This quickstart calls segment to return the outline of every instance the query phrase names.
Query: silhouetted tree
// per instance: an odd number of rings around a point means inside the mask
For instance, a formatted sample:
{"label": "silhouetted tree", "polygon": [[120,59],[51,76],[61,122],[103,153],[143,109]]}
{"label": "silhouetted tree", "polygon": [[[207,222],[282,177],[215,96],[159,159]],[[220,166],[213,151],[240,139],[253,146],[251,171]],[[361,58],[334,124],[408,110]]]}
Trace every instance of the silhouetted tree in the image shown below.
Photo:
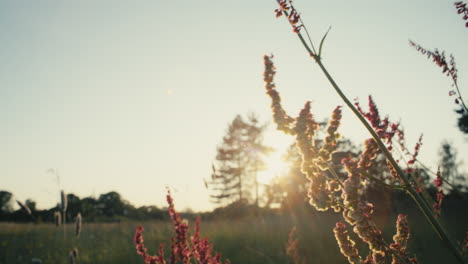
{"label": "silhouetted tree", "polygon": [[459,192],[466,188],[466,179],[464,174],[460,173],[459,168],[460,163],[457,159],[457,152],[450,142],[445,141],[442,144],[439,151],[440,159],[440,171],[442,176],[452,189],[452,191],[457,191]]}
{"label": "silhouetted tree", "polygon": [[213,165],[212,179],[210,183],[212,203],[229,203],[235,201],[249,201],[252,195],[252,190],[254,190],[256,203],[258,206],[258,189],[257,172],[264,168],[263,156],[272,149],[262,144],[265,126],[259,124],[258,120],[252,113],[246,121],[239,115],[236,116],[229,126],[220,146],[218,145],[216,159]]}
{"label": "silhouetted tree", "polygon": [[468,113],[462,109],[460,110],[455,111],[460,115],[458,119],[458,126],[461,132],[465,134],[468,134]]}
{"label": "silhouetted tree", "polygon": [[104,216],[109,217],[120,216],[124,215],[124,211],[125,205],[124,201],[122,199],[120,194],[114,191],[108,193],[100,195],[99,199],[98,200],[98,207]]}
{"label": "silhouetted tree", "polygon": [[37,203],[33,200],[30,198],[28,198],[25,202],[24,204],[34,213],[36,211],[37,211],[36,207]]}
{"label": "silhouetted tree", "polygon": [[11,193],[7,191],[0,191],[0,214],[7,213],[9,213],[13,211],[13,202],[11,198],[12,198],[12,193]]}
{"label": "silhouetted tree", "polygon": [[82,214],[88,221],[95,221],[99,215],[98,206],[98,201],[95,199],[91,197],[86,197],[81,200],[81,204]]}
{"label": "silhouetted tree", "polygon": [[66,213],[67,215],[67,219],[74,219],[74,218],[78,213],[82,213],[82,206],[81,201],[79,197],[71,193],[67,194],[67,209]]}

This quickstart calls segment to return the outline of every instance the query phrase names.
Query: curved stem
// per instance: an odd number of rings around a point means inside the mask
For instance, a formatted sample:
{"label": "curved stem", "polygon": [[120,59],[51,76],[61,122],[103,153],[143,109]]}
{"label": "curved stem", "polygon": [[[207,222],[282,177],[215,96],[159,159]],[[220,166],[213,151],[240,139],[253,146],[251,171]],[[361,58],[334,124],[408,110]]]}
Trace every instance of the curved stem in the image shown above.
{"label": "curved stem", "polygon": [[406,191],[407,186],[395,185],[388,184],[384,182],[384,181],[370,175],[366,172],[362,172],[363,175],[370,180],[374,181],[379,184],[383,186],[384,187],[392,189],[404,190]]}
{"label": "curved stem", "polygon": [[[405,184],[409,186],[412,184],[409,179],[399,166],[383,142],[369,124],[349,100],[344,94],[328,72],[318,56],[313,55],[313,57],[335,90],[346,104],[358,118],[372,136],[379,147]],[[435,216],[432,210],[417,192],[412,188],[408,188],[407,191],[411,196],[426,217],[428,221],[433,227],[436,232],[449,248],[461,263],[464,263],[463,257],[457,248],[456,243],[452,241],[438,219]]]}
{"label": "curved stem", "polygon": [[468,110],[467,106],[466,106],[461,94],[458,86],[457,82],[454,82],[454,84],[456,88],[459,98],[463,107],[468,114]]}
{"label": "curved stem", "polygon": [[[303,37],[301,33],[297,33],[297,35],[304,47],[312,58],[316,61],[322,71],[330,83],[338,94],[345,103],[352,111],[372,136],[379,148],[384,154],[406,186],[411,186],[411,181],[399,166],[383,142],[369,124],[345,95],[328,72],[323,64],[319,55],[313,52]],[[407,191],[413,199],[435,231],[439,235],[441,239],[452,252],[460,263],[465,263],[464,259],[455,242],[451,240],[447,232],[443,227],[439,220],[436,217],[432,209],[425,200],[418,194],[414,188],[408,187]],[[285,10],[284,14],[288,14]]]}

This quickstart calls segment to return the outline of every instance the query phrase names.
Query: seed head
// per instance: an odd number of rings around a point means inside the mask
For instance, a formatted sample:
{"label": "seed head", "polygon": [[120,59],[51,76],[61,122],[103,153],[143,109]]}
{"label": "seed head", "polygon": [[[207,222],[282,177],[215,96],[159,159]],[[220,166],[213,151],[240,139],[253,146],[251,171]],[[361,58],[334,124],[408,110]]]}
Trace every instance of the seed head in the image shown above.
{"label": "seed head", "polygon": [[271,55],[264,55],[264,62],[265,67],[264,76],[265,86],[267,93],[271,99],[271,108],[273,113],[273,117],[278,129],[288,134],[294,134],[292,127],[294,120],[293,118],[287,115],[281,104],[281,99],[278,92],[277,93],[276,87],[274,81],[274,77],[276,73],[275,69],[276,70],[272,60],[273,56]]}
{"label": "seed head", "polygon": [[335,237],[340,248],[341,253],[346,257],[347,257],[350,264],[355,264],[362,263],[362,260],[359,254],[359,252],[355,245],[355,242],[349,237],[347,227],[346,229],[346,224],[342,222],[337,222],[333,231],[334,231]]}
{"label": "seed head", "polygon": [[61,194],[61,202],[60,207],[62,211],[62,212],[66,212],[67,206],[67,197],[64,191],[62,189]]}
{"label": "seed head", "polygon": [[61,213],[59,211],[55,211],[54,214],[54,218],[55,224],[57,227],[60,226],[62,221],[61,220]]}
{"label": "seed head", "polygon": [[82,226],[82,218],[81,213],[78,213],[76,217],[75,226],[75,234],[78,238],[81,232]]}

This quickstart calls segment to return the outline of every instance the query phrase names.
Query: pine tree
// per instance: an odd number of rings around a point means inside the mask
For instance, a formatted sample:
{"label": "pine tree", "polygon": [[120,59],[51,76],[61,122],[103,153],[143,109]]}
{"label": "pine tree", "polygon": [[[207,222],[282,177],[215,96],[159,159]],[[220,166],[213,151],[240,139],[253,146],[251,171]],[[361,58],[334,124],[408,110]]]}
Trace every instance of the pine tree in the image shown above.
{"label": "pine tree", "polygon": [[445,141],[442,144],[439,151],[440,159],[440,170],[441,174],[444,179],[445,183],[446,183],[451,187],[452,191],[458,192],[463,190],[466,186],[466,179],[464,174],[459,172],[459,168],[460,162],[458,161],[456,149],[453,147],[451,143]]}
{"label": "pine tree", "polygon": [[212,179],[209,185],[212,192],[211,199],[213,203],[222,204],[228,204],[234,202],[250,202],[254,190],[256,204],[258,207],[258,189],[257,172],[264,168],[263,156],[272,150],[262,143],[265,126],[260,124],[256,116],[251,113],[246,121],[239,115],[236,116],[229,126],[221,144],[217,147],[217,153],[213,167]]}

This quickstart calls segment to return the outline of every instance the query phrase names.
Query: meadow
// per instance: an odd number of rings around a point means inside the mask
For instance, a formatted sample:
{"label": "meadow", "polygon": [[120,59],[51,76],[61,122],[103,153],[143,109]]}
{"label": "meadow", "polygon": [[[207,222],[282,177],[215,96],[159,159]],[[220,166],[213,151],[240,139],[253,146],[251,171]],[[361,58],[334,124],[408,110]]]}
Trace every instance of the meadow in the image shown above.
{"label": "meadow", "polygon": [[[0,264],[53,263],[85,264],[90,263],[206,264],[239,263],[295,264],[334,263],[364,264],[467,263],[468,241],[468,191],[465,174],[457,172],[458,160],[453,156],[432,172],[417,159],[423,140],[422,134],[415,144],[408,144],[402,125],[381,114],[372,96],[368,96],[368,106],[345,95],[346,87],[341,88],[324,65],[322,49],[330,29],[323,34],[320,42],[313,42],[308,30],[292,0],[277,0],[276,18],[285,18],[306,52],[306,56],[315,64],[340,98],[342,105],[335,106],[328,121],[322,122],[316,119],[312,101],[304,100],[304,105],[298,114],[289,115],[275,82],[277,70],[273,54],[264,55],[264,79],[266,95],[270,96],[272,116],[278,130],[295,138],[296,155],[291,157],[290,179],[275,183],[274,179],[265,189],[265,208],[259,195],[258,170],[272,164],[262,164],[260,156],[273,150],[261,143],[264,127],[253,114],[243,121],[239,115],[231,123],[212,163],[211,180],[202,179],[213,203],[222,206],[209,213],[202,213],[199,232],[194,213],[176,214],[170,188],[167,184],[168,217],[140,219],[152,211],[155,216],[162,212],[156,207],[135,208],[115,191],[93,198],[81,199],[62,190],[60,203],[54,208],[42,211],[47,217],[37,214],[36,203],[30,198],[24,204],[16,199],[20,209],[13,211],[13,195],[7,191],[0,212],[5,217],[0,224]],[[468,133],[468,109],[458,86],[458,71],[453,57],[437,50],[430,50],[410,40],[410,46],[431,60],[451,80],[453,89],[447,93],[454,99],[459,130],[465,137]],[[350,110],[368,133],[358,150],[351,147],[344,149],[340,127],[344,109]],[[463,14],[463,20],[468,21],[468,5],[457,1],[454,6],[458,14]],[[218,212],[231,206],[243,213],[224,215]],[[279,199],[280,208],[268,206],[274,199]],[[296,204],[287,204],[301,194]],[[298,175],[304,180],[295,182],[293,178]],[[51,223],[52,215],[56,218],[57,224]],[[173,90],[169,89],[167,95],[172,96]],[[60,187],[60,179],[57,172],[57,182]],[[61,224],[59,218],[68,221]]]}
{"label": "meadow", "polygon": [[[80,236],[76,237],[73,223],[57,227],[51,223],[37,224],[0,223],[0,263],[67,263],[67,258],[71,249],[76,247],[79,251],[78,263],[82,264],[93,263],[112,264],[129,263],[144,263],[140,256],[136,254],[133,239],[136,227],[140,225],[145,228],[144,234],[145,244],[150,254],[155,254],[161,243],[166,243],[166,256],[169,256],[168,248],[173,231],[172,223],[165,221],[124,221],[117,223],[89,223],[85,221]],[[223,259],[228,259],[233,263],[294,263],[286,254],[288,235],[293,226],[297,227],[298,249],[302,263],[346,263],[346,259],[341,253],[332,232],[333,227],[341,216],[327,212],[316,212],[311,210],[304,212],[298,211],[280,215],[271,213],[259,216],[250,216],[235,220],[221,218],[201,221],[201,237],[208,237],[214,245],[214,250],[221,253]],[[387,212],[377,211],[374,219],[384,232],[385,237],[394,236],[395,229],[396,210],[409,214],[411,234],[409,242],[409,250],[417,256],[420,263],[455,263],[457,259],[451,259],[451,255],[410,201],[406,200],[394,205]],[[467,203],[466,199],[455,198],[446,200],[447,207],[441,220],[450,228],[448,232],[460,241],[463,239],[463,229],[468,220]],[[361,250],[365,250],[365,245],[362,241],[356,245]],[[191,218],[189,224],[191,235],[194,222]]]}

